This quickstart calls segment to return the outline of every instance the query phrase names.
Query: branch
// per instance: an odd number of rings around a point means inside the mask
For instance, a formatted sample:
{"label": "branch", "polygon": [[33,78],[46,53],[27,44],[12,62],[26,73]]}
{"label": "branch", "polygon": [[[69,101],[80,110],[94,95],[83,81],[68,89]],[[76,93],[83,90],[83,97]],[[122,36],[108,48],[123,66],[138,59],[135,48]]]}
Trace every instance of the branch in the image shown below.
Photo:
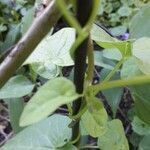
{"label": "branch", "polygon": [[40,42],[50,30],[55,23],[56,23],[60,16],[60,14],[57,8],[56,7],[55,0],[51,0],[51,1],[42,14],[36,18],[35,19],[33,23],[27,32],[15,46],[9,54],[5,59],[0,65],[0,88],[5,84],[14,73],[23,63],[27,58],[33,51]]}

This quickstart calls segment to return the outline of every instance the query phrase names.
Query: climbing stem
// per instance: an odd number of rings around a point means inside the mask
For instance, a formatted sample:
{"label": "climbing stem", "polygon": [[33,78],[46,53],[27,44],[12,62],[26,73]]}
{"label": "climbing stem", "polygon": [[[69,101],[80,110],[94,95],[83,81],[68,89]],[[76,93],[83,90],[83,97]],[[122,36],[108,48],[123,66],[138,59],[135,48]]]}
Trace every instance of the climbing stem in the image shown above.
{"label": "climbing stem", "polygon": [[89,38],[88,45],[88,53],[87,51],[88,55],[87,53],[88,59],[88,64],[87,71],[87,75],[86,79],[87,85],[90,85],[91,84],[93,80],[94,68],[94,61],[93,46],[93,40],[92,42],[91,38]]}
{"label": "climbing stem", "polygon": [[118,69],[120,68],[124,61],[124,58],[122,58],[116,65],[113,70],[110,71],[110,72],[103,81],[104,82],[106,82],[110,80]]}
{"label": "climbing stem", "polygon": [[87,89],[90,90],[92,90],[94,93],[95,96],[99,91],[112,88],[126,86],[138,85],[143,84],[150,83],[150,76],[148,75],[145,76],[142,76],[136,77],[129,79],[116,80],[107,82],[103,82],[96,85],[91,86]]}
{"label": "climbing stem", "polygon": [[66,20],[70,25],[71,26],[75,28],[78,34],[81,34],[82,33],[82,29],[80,24],[72,14],[67,10],[67,6],[66,3],[62,0],[56,0],[56,5],[57,3],[58,8],[62,14],[65,18]]}

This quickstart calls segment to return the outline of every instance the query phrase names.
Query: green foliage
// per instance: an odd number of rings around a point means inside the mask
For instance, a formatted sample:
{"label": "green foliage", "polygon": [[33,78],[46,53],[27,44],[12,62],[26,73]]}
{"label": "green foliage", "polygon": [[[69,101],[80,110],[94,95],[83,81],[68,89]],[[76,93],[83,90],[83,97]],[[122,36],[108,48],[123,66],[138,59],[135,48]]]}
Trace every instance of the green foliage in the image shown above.
{"label": "green foliage", "polygon": [[105,128],[106,126],[108,117],[103,105],[98,98],[94,97],[87,97],[88,105],[88,110],[82,115],[81,122],[83,126],[87,132],[87,133],[93,137],[99,137],[99,136],[104,134],[106,132],[106,128]]}
{"label": "green foliage", "polygon": [[115,64],[114,62],[108,59],[104,58],[103,53],[104,52],[99,51],[95,51],[94,54],[94,63],[97,67],[98,66],[111,70],[114,68]]}
{"label": "green foliage", "polygon": [[92,29],[91,32],[92,40],[93,40],[100,46],[104,48],[117,48],[121,53],[123,58],[124,57],[129,57],[131,54],[131,42],[129,41],[121,41],[117,39],[112,37],[106,32],[101,28],[94,24]]}
{"label": "green foliage", "polygon": [[5,102],[7,102],[9,110],[9,115],[12,128],[14,133],[16,134],[22,130],[23,128],[19,126],[19,123],[20,117],[22,113],[24,106],[24,104],[23,99],[19,98],[13,98],[15,99],[10,98],[12,99],[6,99]]}
{"label": "green foliage", "polygon": [[15,98],[19,98],[24,96],[30,93],[31,93],[32,89],[33,91],[34,86],[35,85],[31,83],[26,77],[21,75],[17,75],[17,76],[12,77],[5,85],[1,90],[0,88],[0,98],[2,99]]}
{"label": "green foliage", "polygon": [[132,123],[132,127],[134,131],[135,132],[140,135],[149,135],[150,133],[150,126],[148,125],[137,117],[135,116]]}
{"label": "green foliage", "polygon": [[130,139],[129,139],[131,144],[135,147],[139,147],[139,143],[140,143],[143,137],[144,136],[141,136],[139,135],[134,132],[133,132],[130,137]]}
{"label": "green foliage", "polygon": [[[149,116],[150,112],[150,103],[149,98],[150,84],[144,84],[139,81],[139,76],[148,77],[150,73],[150,56],[149,19],[149,4],[140,9],[148,1],[136,0],[102,0],[98,18],[103,25],[111,27],[111,33],[115,36],[119,36],[123,34],[127,31],[131,17],[138,12],[133,18],[130,25],[130,37],[135,39],[123,41],[113,37],[96,24],[93,24],[96,12],[98,6],[94,7],[92,14],[86,26],[82,28],[78,23],[74,16],[73,12],[70,13],[66,8],[71,8],[61,1],[57,0],[58,8],[65,18],[67,23],[72,25],[74,28],[67,27],[62,29],[57,32],[52,34],[53,28],[39,44],[34,51],[23,64],[28,70],[22,73],[23,75],[19,75],[21,71],[16,72],[17,75],[13,76],[0,91],[0,99],[5,100],[8,104],[10,112],[10,118],[13,131],[17,134],[0,149],[5,150],[10,150],[14,149],[31,150],[35,149],[46,150],[76,150],[77,148],[72,145],[75,141],[71,141],[72,132],[71,127],[79,120],[81,132],[81,138],[84,138],[84,135],[89,135],[98,139],[97,146],[103,150],[129,150],[129,146],[126,137],[123,126],[120,120],[115,119],[119,104],[123,95],[123,87],[128,86],[134,102],[132,109],[135,111],[131,120],[127,119],[132,126],[133,131],[132,135],[128,135],[132,146],[136,147],[140,150],[149,150],[150,120]],[[21,0],[17,0],[15,5],[11,7],[10,1],[1,0],[0,5],[0,14],[2,14],[0,18],[0,54],[18,41],[21,36],[27,32],[35,17],[35,8],[41,4],[42,0],[33,1]],[[64,67],[73,66],[75,61],[70,57],[73,56],[76,49],[85,39],[90,32],[92,40],[99,46],[99,51],[93,51],[94,60],[90,59],[93,55],[88,56],[88,67],[94,68],[93,64],[102,68],[100,74],[100,83],[96,85],[92,85],[86,78],[89,74],[88,70],[85,74],[84,90],[82,94],[78,95],[73,83],[69,80],[63,77],[62,70]],[[111,108],[114,116],[108,116],[106,107],[96,96],[100,90],[105,98],[104,100]],[[82,106],[77,115],[73,113],[72,102],[80,97],[82,97]],[[61,105],[66,105],[67,115],[70,117],[53,114]],[[27,95],[31,98],[24,107],[24,102],[23,97]],[[72,71],[69,75],[73,78],[74,72]],[[142,83],[142,85],[132,85],[132,84]],[[70,3],[75,5],[75,0]],[[25,128],[19,126],[30,126]],[[98,0],[93,3],[98,4]],[[149,83],[149,78],[145,80]],[[30,80],[34,80],[34,85]],[[31,91],[34,96],[31,97]],[[138,144],[134,143],[138,140]],[[35,86],[35,91],[32,90]]]}
{"label": "green foliage", "polygon": [[[145,123],[150,124],[150,120],[149,119],[148,114],[150,110],[149,108],[150,104],[149,97],[149,93],[150,85],[148,84],[142,84],[144,85],[134,86],[130,87],[131,92],[133,96],[135,103],[135,110],[138,117],[145,122]],[[132,57],[131,57],[124,63],[122,68],[121,71],[121,77],[126,79],[128,78],[132,78],[136,76],[143,76],[143,74],[140,70],[141,68],[139,66],[139,60],[136,59],[138,58]],[[138,55],[141,57],[142,57],[142,55]],[[137,47],[138,49],[141,47]],[[143,55],[144,57],[144,53],[142,53]],[[140,42],[139,43],[140,45]],[[147,90],[144,90],[145,89]]]}
{"label": "green foliage", "polygon": [[70,56],[69,51],[72,45],[75,40],[75,30],[72,28],[65,28],[52,35],[53,36],[47,35],[43,40],[37,47],[27,60],[24,62],[24,66],[26,64],[30,64],[30,65],[33,70],[34,71],[41,76],[49,79],[58,76],[59,72],[59,66],[70,66],[74,64],[74,63]]}
{"label": "green foliage", "polygon": [[[63,150],[65,145],[68,147],[66,144],[70,142],[69,141],[71,138],[71,129],[67,127],[71,121],[68,117],[59,115],[54,115],[44,120],[43,121],[28,127],[18,134],[7,143],[5,143],[7,144],[0,149],[3,150],[13,150],[11,149],[32,150],[36,149],[45,150],[51,150],[58,149]],[[68,146],[71,147],[73,146]]]}
{"label": "green foliage", "polygon": [[104,49],[103,52],[103,56],[106,58],[119,61],[120,59],[121,61],[122,55],[118,49],[112,48],[110,49]]}
{"label": "green foliage", "polygon": [[149,140],[150,142],[150,135],[146,135],[148,136],[145,136],[142,140],[139,145],[139,150],[149,150],[150,144]]}
{"label": "green foliage", "polygon": [[[118,88],[109,89],[107,90],[103,90],[102,92],[106,99],[108,103],[111,107],[113,114],[114,118],[116,114],[116,112],[117,110],[122,97],[123,92],[123,88],[118,87]],[[101,78],[101,82],[102,81],[106,78],[110,71],[106,69],[103,69],[100,74]],[[115,80],[120,78],[119,73],[116,73],[112,78],[112,80]]]}
{"label": "green foliage", "polygon": [[135,103],[135,107],[136,113],[140,119],[147,123],[149,126],[150,124],[150,119],[148,113],[149,115],[150,111],[149,106],[150,108],[150,103],[149,94],[150,84],[146,84],[144,85],[136,86],[132,87],[132,93],[134,97]]}
{"label": "green foliage", "polygon": [[148,19],[150,15],[150,3],[148,4],[141,9],[133,18],[131,21],[130,26],[130,35],[131,33],[130,37],[132,38],[136,38],[136,39],[144,37],[150,37],[150,32],[149,28],[150,24],[150,20]]}
{"label": "green foliage", "polygon": [[[75,90],[75,88],[72,82],[64,78],[60,77],[61,78],[56,78],[49,81],[42,86],[38,91],[31,99],[25,107],[20,120],[20,126],[26,126],[32,124],[41,120],[47,117],[53,113],[58,107],[64,104],[69,103],[77,99],[80,95],[77,94]],[[59,88],[62,86],[63,84],[63,88]]]}
{"label": "green foliage", "polygon": [[140,69],[138,65],[138,61],[137,58],[133,57],[131,57],[125,61],[122,67],[121,72],[121,78],[126,78],[124,79],[135,77],[133,76],[138,76],[142,75],[142,71],[141,73]]}
{"label": "green foliage", "polygon": [[16,25],[15,25],[11,27],[10,26],[10,30],[7,34],[5,40],[2,45],[1,48],[2,53],[3,51],[9,48],[17,42],[21,35],[20,30],[20,24]]}
{"label": "green foliage", "polygon": [[21,26],[21,33],[24,34],[25,34],[31,25],[34,19],[35,10],[34,6],[33,8],[30,8],[26,14],[22,19]]}
{"label": "green foliage", "polygon": [[[21,35],[20,26],[21,18],[26,15],[29,9],[33,6],[34,2],[34,0],[27,1],[25,0],[10,1],[8,0],[1,0],[0,3],[0,40],[1,44],[0,49],[0,54],[5,50],[17,42]],[[27,16],[30,18],[30,15]]]}
{"label": "green foliage", "polygon": [[129,148],[127,140],[124,134],[124,131],[121,121],[117,119],[114,120],[108,123],[108,125],[107,130],[105,134],[99,137],[98,142],[99,148],[103,150],[129,150]]}
{"label": "green foliage", "polygon": [[[129,27],[131,17],[132,18],[138,11],[140,15],[140,9],[150,1],[148,0],[101,0],[100,9],[98,13],[98,18],[97,22],[99,22],[105,26],[110,27],[112,27],[112,31],[113,35],[117,36],[122,35],[126,32],[128,27]],[[142,30],[137,30],[135,29],[138,32],[135,34],[142,33]],[[143,23],[145,20],[141,21],[140,20],[140,24],[147,25]],[[139,23],[136,23],[135,21],[135,25],[140,27]],[[118,31],[117,32],[113,32],[114,29]],[[144,16],[146,15],[141,15]],[[123,30],[121,29],[124,28]],[[132,28],[133,29],[134,31],[134,28]],[[148,19],[147,20],[148,22]]]}
{"label": "green foliage", "polygon": [[150,73],[150,59],[149,61],[150,53],[150,43],[149,45],[150,41],[150,38],[142,37],[144,38],[141,38],[137,40],[133,43],[133,51],[132,49],[133,55],[137,58],[138,58],[139,61],[138,62],[139,69],[145,74],[149,75]]}

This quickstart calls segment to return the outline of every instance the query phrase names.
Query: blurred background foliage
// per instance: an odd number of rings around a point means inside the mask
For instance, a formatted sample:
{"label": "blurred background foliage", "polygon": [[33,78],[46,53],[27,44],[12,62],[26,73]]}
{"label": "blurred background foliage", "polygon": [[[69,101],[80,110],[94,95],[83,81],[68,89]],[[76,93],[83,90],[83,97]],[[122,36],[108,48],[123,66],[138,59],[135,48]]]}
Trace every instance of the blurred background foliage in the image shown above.
{"label": "blurred background foliage", "polygon": [[[7,49],[16,43],[21,36],[25,33],[32,22],[36,13],[36,11],[41,10],[43,6],[41,4],[46,1],[40,0],[29,0],[31,1],[25,0],[0,0],[0,54],[5,50]],[[136,14],[137,14],[140,9],[150,1],[148,0],[101,0],[101,2],[99,10],[97,19],[97,23],[102,25],[107,28],[111,31],[112,35],[116,36],[120,36],[125,34],[125,33],[129,32],[129,27],[132,17]]]}
{"label": "blurred background foliage", "polygon": [[149,1],[150,0],[101,0],[100,8],[98,14],[98,22],[106,27],[109,27],[113,35],[116,36],[122,35],[127,31],[129,27],[130,21],[135,14],[141,9],[141,7],[145,6]]}
{"label": "blurred background foliage", "polygon": [[26,1],[28,0],[0,0],[0,53],[2,52],[6,49],[13,45],[13,44],[17,42],[17,40],[21,37],[20,28],[22,22],[21,21],[22,19],[33,6],[34,4],[34,0]]}

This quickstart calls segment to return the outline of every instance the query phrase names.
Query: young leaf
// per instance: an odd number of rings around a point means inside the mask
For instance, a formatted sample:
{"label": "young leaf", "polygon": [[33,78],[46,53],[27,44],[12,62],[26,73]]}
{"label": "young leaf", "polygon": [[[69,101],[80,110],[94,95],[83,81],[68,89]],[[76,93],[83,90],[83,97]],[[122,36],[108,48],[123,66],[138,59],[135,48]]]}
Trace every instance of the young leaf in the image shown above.
{"label": "young leaf", "polygon": [[24,96],[28,94],[33,90],[34,86],[26,77],[21,75],[16,75],[18,76],[15,76],[10,79],[9,80],[4,86],[4,87],[0,89],[0,99],[15,98],[19,98]]}
{"label": "young leaf", "polygon": [[71,59],[69,51],[71,47],[75,40],[75,30],[72,28],[64,28],[57,32],[53,35],[52,36],[48,35],[42,41],[37,47],[34,51],[25,62],[24,65],[29,63],[34,70],[34,71],[43,77],[50,79],[52,77],[54,77],[58,75],[58,67],[56,66],[70,66],[74,64],[73,60]]}
{"label": "young leaf", "polygon": [[[91,113],[87,110],[83,115],[81,119],[82,124],[86,131],[90,136],[95,137],[95,138],[101,136],[99,135],[103,135],[106,131],[106,128],[103,126],[99,126],[99,125],[95,119],[93,117]],[[104,116],[100,116],[98,117],[102,117]]]}
{"label": "young leaf", "polygon": [[107,113],[102,103],[98,98],[94,97],[87,97],[88,106],[88,110],[84,113],[81,119],[82,123],[82,124],[85,129],[91,136],[96,137],[97,137],[105,133],[106,131],[106,127],[105,129],[107,122],[108,118]]}
{"label": "young leaf", "polygon": [[116,119],[108,123],[108,127],[106,133],[103,135],[99,137],[98,142],[99,148],[103,150],[129,150],[129,148],[127,140],[125,136],[124,130],[122,124],[120,120]]}
{"label": "young leaf", "polygon": [[123,57],[127,57],[131,56],[131,43],[133,42],[129,41],[119,41],[119,40],[114,38],[111,36],[101,28],[98,26],[94,24],[91,32],[91,38],[99,45],[104,48],[117,48],[121,53]]}
{"label": "young leaf", "polygon": [[70,103],[71,102],[77,99],[80,95],[77,94],[73,83],[69,80],[66,79],[62,77],[58,78],[57,78],[50,80],[41,87],[38,91],[31,99],[25,107],[23,112],[21,116],[20,122],[20,126],[26,126],[32,124],[41,120],[45,118],[51,114],[59,107],[64,104]]}
{"label": "young leaf", "polygon": [[64,150],[64,148],[63,147],[68,143],[71,138],[71,128],[68,127],[68,126],[71,121],[68,117],[60,115],[56,115],[56,114],[38,123],[33,125],[26,128],[14,137],[4,145],[1,149],[2,150],[36,150],[34,149],[41,150],[58,150],[56,149]]}
{"label": "young leaf", "polygon": [[105,31],[97,25],[95,24],[94,23],[91,31],[91,36],[94,41],[110,42],[115,42],[115,39],[117,42],[117,39],[116,39],[111,36]]}
{"label": "young leaf", "polygon": [[59,71],[60,71],[59,67],[52,63],[48,64],[50,63],[34,63],[30,65],[34,73],[36,73],[42,77],[47,79],[51,79],[58,76],[59,75]]}

